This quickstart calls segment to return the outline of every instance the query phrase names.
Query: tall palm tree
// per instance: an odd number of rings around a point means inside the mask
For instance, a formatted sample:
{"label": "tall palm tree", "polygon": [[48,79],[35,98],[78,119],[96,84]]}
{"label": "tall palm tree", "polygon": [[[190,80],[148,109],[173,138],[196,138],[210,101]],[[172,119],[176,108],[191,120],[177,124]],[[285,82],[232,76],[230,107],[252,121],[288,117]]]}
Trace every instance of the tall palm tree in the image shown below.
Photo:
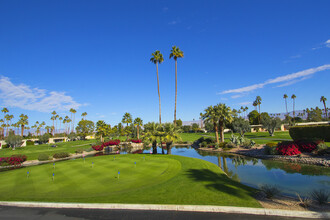
{"label": "tall palm tree", "polygon": [[[78,112],[74,109],[72,108],[70,109],[71,115],[72,120],[73,118],[72,123],[72,127],[71,129],[72,131],[70,132],[74,132],[75,118],[75,113]],[[73,113],[73,117],[72,116]]]}
{"label": "tall palm tree", "polygon": [[[4,113],[4,119],[3,120],[6,121],[6,113],[8,113],[9,111],[8,109],[4,107],[1,111],[2,113]],[[8,135],[8,130],[7,130],[6,135]],[[4,133],[4,130],[3,130],[3,133]],[[5,137],[5,134],[4,134]],[[8,129],[8,128],[7,128]]]}
{"label": "tall palm tree", "polygon": [[247,106],[244,108],[246,113],[245,114],[246,119],[248,114],[248,109],[249,109]]}
{"label": "tall palm tree", "polygon": [[87,112],[82,113],[81,115],[83,118],[83,120],[86,120]]}
{"label": "tall palm tree", "polygon": [[295,102],[296,96],[294,93],[291,97],[291,98],[293,101],[293,124],[295,124]]}
{"label": "tall palm tree", "polygon": [[[130,113],[126,112],[123,117],[122,119],[122,123],[126,124],[126,127],[128,127],[128,124],[131,123],[132,123],[132,117]],[[127,141],[128,139],[128,132],[127,134]]]}
{"label": "tall palm tree", "polygon": [[254,100],[253,105],[255,108],[256,111],[257,109],[257,107],[258,105],[256,101],[255,102]]}
{"label": "tall palm tree", "polygon": [[0,140],[4,135],[4,128],[3,130],[4,119],[0,119],[0,124],[1,122],[0,129],[1,132],[0,133]]}
{"label": "tall palm tree", "polygon": [[137,117],[134,121],[134,126],[138,127],[137,128],[137,137],[139,140],[139,135],[140,131],[139,133],[140,128],[143,124],[143,120],[142,119],[138,117],[138,119]]}
{"label": "tall palm tree", "polygon": [[262,100],[260,96],[257,96],[255,101],[259,108],[259,118],[258,116],[259,120],[259,125],[261,122],[261,113],[260,108],[261,102]]}
{"label": "tall palm tree", "polygon": [[151,56],[150,61],[154,63],[155,65],[156,63],[157,79],[158,92],[159,100],[159,122],[161,125],[161,101],[160,97],[159,82],[158,65],[159,64],[161,64],[164,60],[163,56],[160,52],[159,50],[158,50],[153,53],[152,54],[152,58]]}
{"label": "tall palm tree", "polygon": [[[55,129],[55,122],[56,118],[55,117],[57,114],[55,110],[50,114],[54,115],[51,117],[51,119],[53,122],[53,126]],[[53,132],[53,137],[55,134],[55,130],[54,128],[52,134]]]}
{"label": "tall palm tree", "polygon": [[63,117],[59,117],[59,124],[60,122],[59,126],[60,124],[60,130],[59,128],[60,132],[58,133],[61,133],[61,126],[63,119]]}
{"label": "tall palm tree", "polygon": [[321,96],[320,101],[321,102],[323,102],[325,114],[326,115],[326,119],[328,119],[327,110],[326,104],[327,98],[323,96]]}
{"label": "tall palm tree", "polygon": [[40,128],[43,129],[43,127],[47,124],[43,121],[40,125]]}
{"label": "tall palm tree", "polygon": [[215,137],[218,144],[219,144],[218,124],[219,118],[219,114],[217,114],[216,108],[213,106],[208,106],[204,111],[204,113],[200,113],[200,118],[206,123],[211,123],[214,127],[215,133]]}
{"label": "tall palm tree", "polygon": [[58,120],[59,116],[60,115],[56,115],[55,118],[56,122],[55,133],[58,133],[57,118]]}
{"label": "tall palm tree", "polygon": [[182,52],[178,47],[174,46],[173,45],[169,58],[170,60],[173,56],[173,58],[175,61],[175,101],[174,118],[174,126],[176,126],[176,114],[177,98],[177,59],[179,58],[183,58],[184,56],[183,50]]}
{"label": "tall palm tree", "polygon": [[285,100],[286,112],[288,116],[287,100],[288,97],[287,94],[284,94],[283,97]]}
{"label": "tall palm tree", "polygon": [[25,126],[28,125],[28,116],[23,114],[22,114],[18,117],[20,117],[20,119],[18,123],[20,124],[21,128],[21,136],[23,137]]}

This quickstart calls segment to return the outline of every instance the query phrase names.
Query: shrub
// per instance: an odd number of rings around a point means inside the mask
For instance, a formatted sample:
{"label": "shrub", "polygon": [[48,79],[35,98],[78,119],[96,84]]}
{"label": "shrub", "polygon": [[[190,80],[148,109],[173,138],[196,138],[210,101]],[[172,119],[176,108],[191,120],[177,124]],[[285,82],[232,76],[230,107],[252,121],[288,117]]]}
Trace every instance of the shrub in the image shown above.
{"label": "shrub", "polygon": [[219,143],[218,147],[221,148],[226,148],[228,143],[226,142],[222,142],[220,143]]}
{"label": "shrub", "polygon": [[298,146],[300,151],[303,152],[311,152],[316,149],[317,145],[315,142],[305,141],[295,141],[295,142]]}
{"label": "shrub", "polygon": [[260,187],[261,191],[265,194],[266,198],[270,199],[274,197],[275,196],[280,194],[280,191],[277,186],[273,185],[270,185],[267,184],[263,185]]}
{"label": "shrub", "polygon": [[41,161],[45,161],[49,160],[49,155],[48,155],[44,153],[40,154],[39,153],[38,160]]}
{"label": "shrub", "polygon": [[55,159],[61,158],[65,158],[70,156],[71,155],[67,152],[58,152],[60,153],[55,153],[53,156],[53,158],[57,158]]}
{"label": "shrub", "polygon": [[299,148],[295,142],[292,142],[287,141],[279,143],[277,149],[276,147],[277,152],[281,155],[285,155],[289,156],[301,154],[301,151],[300,153]]}
{"label": "shrub", "polygon": [[9,147],[6,143],[5,145],[1,145],[2,147],[2,149],[9,148]]}
{"label": "shrub", "polygon": [[119,145],[120,144],[120,140],[111,140],[102,144],[104,147],[107,146]]}
{"label": "shrub", "polygon": [[105,148],[104,147],[103,145],[95,145],[91,147],[96,151],[101,151]]}
{"label": "shrub", "polygon": [[84,151],[89,152],[93,151],[95,150],[91,147],[86,150]]}
{"label": "shrub", "polygon": [[136,139],[131,139],[130,141],[134,143],[142,143],[142,140]]}
{"label": "shrub", "polygon": [[316,126],[298,126],[292,127],[289,129],[289,133],[292,139],[295,140],[307,140],[312,141],[316,139],[323,140],[329,142],[330,140],[330,125],[320,125]]}
{"label": "shrub", "polygon": [[23,162],[27,160],[27,157],[24,155],[13,155],[9,157],[4,157],[0,158],[0,165],[3,166],[12,165],[16,166],[20,166]]}
{"label": "shrub", "polygon": [[227,143],[226,147],[229,148],[234,148],[238,146],[236,145],[231,142],[230,142],[228,143]]}
{"label": "shrub", "polygon": [[264,148],[264,153],[267,155],[276,155],[277,154],[277,150],[276,149],[277,145],[273,146],[265,145]]}
{"label": "shrub", "polygon": [[311,199],[307,197],[301,198],[299,194],[297,192],[296,194],[299,200],[299,205],[305,208],[308,208],[311,204]]}
{"label": "shrub", "polygon": [[266,146],[271,147],[275,147],[279,144],[274,142],[270,142],[266,144]]}
{"label": "shrub", "polygon": [[75,152],[77,154],[82,154],[84,150],[80,148],[81,149],[76,149]]}
{"label": "shrub", "polygon": [[27,143],[26,144],[27,146],[34,145],[34,141],[29,140],[25,142]]}
{"label": "shrub", "polygon": [[315,190],[311,192],[311,197],[317,202],[321,205],[326,204],[328,202],[329,196],[329,192],[323,189],[319,189],[321,190]]}

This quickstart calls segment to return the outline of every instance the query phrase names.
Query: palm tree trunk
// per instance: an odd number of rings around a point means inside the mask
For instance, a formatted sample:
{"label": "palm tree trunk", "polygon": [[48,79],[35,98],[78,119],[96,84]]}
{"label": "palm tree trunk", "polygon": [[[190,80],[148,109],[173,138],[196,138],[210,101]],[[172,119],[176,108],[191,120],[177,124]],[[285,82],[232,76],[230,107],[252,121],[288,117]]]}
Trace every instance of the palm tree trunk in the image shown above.
{"label": "palm tree trunk", "polygon": [[218,127],[216,123],[214,123],[214,126],[216,138],[217,143],[219,144],[219,138],[218,131]]}
{"label": "palm tree trunk", "polygon": [[286,98],[285,100],[286,110],[287,115],[288,115],[287,102]]}
{"label": "palm tree trunk", "polygon": [[323,101],[325,113],[326,114],[326,118],[328,121],[327,109],[325,101]]}
{"label": "palm tree trunk", "polygon": [[161,143],[162,154],[165,154],[164,147],[163,149],[163,144]]}
{"label": "palm tree trunk", "polygon": [[293,98],[293,124],[295,124],[295,102]]}
{"label": "palm tree trunk", "polygon": [[157,143],[155,140],[152,144],[153,150],[153,154],[157,154]]}
{"label": "palm tree trunk", "polygon": [[171,147],[172,143],[166,143],[167,153],[167,154],[171,154]]}
{"label": "palm tree trunk", "polygon": [[158,62],[156,63],[157,77],[157,83],[158,89],[159,103],[159,122],[161,125],[161,101],[160,96],[159,81],[158,66]]}
{"label": "palm tree trunk", "polygon": [[221,142],[224,142],[224,127],[222,122],[220,125],[220,132]]}
{"label": "palm tree trunk", "polygon": [[21,135],[23,138],[24,129],[24,125],[22,125],[21,128]]}
{"label": "palm tree trunk", "polygon": [[139,139],[139,126],[137,126],[137,139]]}
{"label": "palm tree trunk", "polygon": [[261,123],[261,119],[260,108],[260,104],[258,105],[259,107],[259,125]]}
{"label": "palm tree trunk", "polygon": [[177,60],[175,60],[175,102],[174,117],[174,126],[176,126],[176,114],[177,98]]}

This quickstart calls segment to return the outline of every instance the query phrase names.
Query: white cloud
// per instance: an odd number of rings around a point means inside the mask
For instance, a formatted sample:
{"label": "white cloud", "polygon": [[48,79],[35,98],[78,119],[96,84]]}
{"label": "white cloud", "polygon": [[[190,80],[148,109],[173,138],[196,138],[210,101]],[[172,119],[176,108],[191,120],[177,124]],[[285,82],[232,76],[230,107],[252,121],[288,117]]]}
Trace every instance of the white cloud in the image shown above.
{"label": "white cloud", "polygon": [[54,110],[59,111],[65,111],[71,108],[77,109],[82,105],[74,101],[72,97],[65,94],[65,92],[52,91],[48,92],[45,90],[37,88],[31,88],[30,86],[23,84],[16,84],[12,83],[8,77],[0,76],[0,100],[2,101],[2,105],[8,107],[15,107],[28,110],[32,110],[40,112],[50,112]]}
{"label": "white cloud", "polygon": [[330,49],[330,39],[325,42],[326,47],[329,47]]}
{"label": "white cloud", "polygon": [[[273,79],[266,80],[265,82],[257,84],[253,84],[253,85],[240,88],[236,89],[226,90],[218,94],[240,93],[245,93],[253,91],[257,89],[263,88],[265,86],[269,84],[274,84],[276,83],[287,82],[283,84],[278,86],[279,87],[288,86],[286,85],[291,85],[294,83],[307,79],[306,77],[310,77],[314,74],[318,72],[330,69],[330,64],[325,65],[314,68],[312,68],[298,72],[290,74],[283,76],[277,77]],[[240,95],[236,95],[232,96],[232,98],[236,98],[241,97]]]}
{"label": "white cloud", "polygon": [[171,25],[174,25],[178,23],[178,21],[172,21],[167,24]]}

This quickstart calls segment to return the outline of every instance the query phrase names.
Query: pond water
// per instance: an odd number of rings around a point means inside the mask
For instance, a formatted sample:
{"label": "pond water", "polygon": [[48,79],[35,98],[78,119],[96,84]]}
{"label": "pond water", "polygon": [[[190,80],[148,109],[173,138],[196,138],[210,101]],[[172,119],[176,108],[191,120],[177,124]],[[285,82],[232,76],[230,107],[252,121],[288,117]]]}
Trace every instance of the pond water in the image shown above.
{"label": "pond water", "polygon": [[[330,168],[312,165],[299,164],[269,160],[265,160],[242,156],[219,153],[211,153],[197,150],[190,147],[172,147],[172,154],[202,159],[214,163],[220,168],[231,178],[241,183],[258,189],[263,184],[268,184],[275,185],[280,188],[281,192],[288,195],[296,195],[297,192],[302,196],[308,196],[312,190],[319,189],[324,189],[330,192]],[[149,153],[151,150],[144,150],[143,153]],[[161,153],[161,149],[158,147],[158,153]]]}

